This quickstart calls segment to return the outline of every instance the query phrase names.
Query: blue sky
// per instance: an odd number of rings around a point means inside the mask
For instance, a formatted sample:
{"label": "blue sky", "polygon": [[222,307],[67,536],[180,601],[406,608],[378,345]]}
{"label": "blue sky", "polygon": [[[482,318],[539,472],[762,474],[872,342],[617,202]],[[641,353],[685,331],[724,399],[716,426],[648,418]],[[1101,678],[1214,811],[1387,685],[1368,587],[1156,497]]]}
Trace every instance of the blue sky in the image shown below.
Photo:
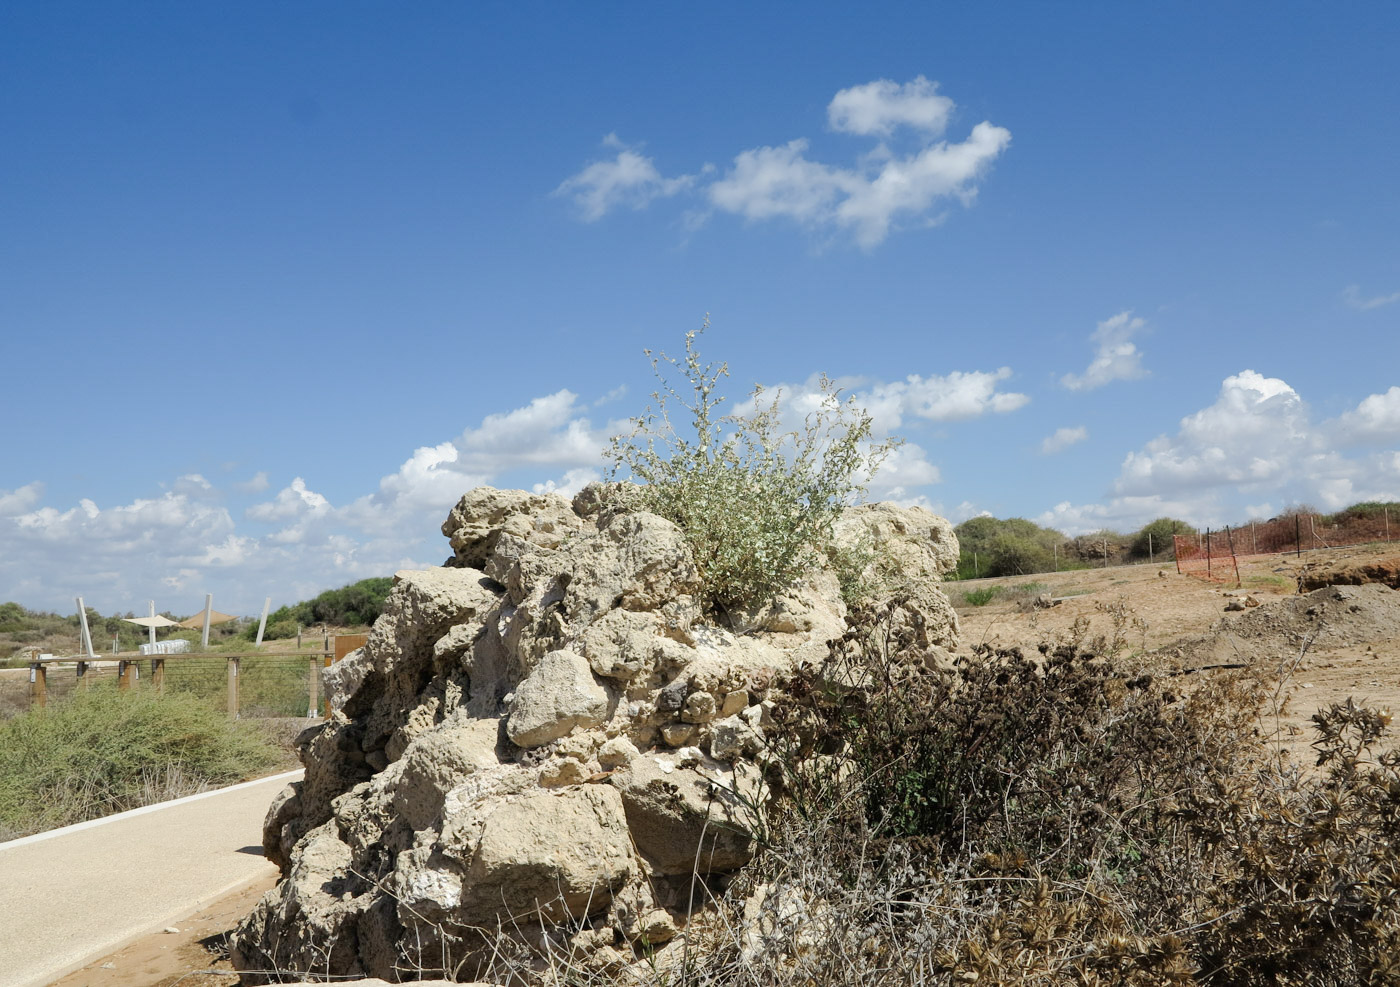
{"label": "blue sky", "polygon": [[1400,9],[1391,4],[1157,5],[1088,4],[754,5],[300,4],[44,4],[0,7],[0,397],[0,598],[66,611],[77,594],[105,612],[157,607],[249,613],[370,575],[440,562],[448,553],[437,527],[461,492],[477,483],[570,490],[599,472],[605,438],[643,408],[653,384],[643,348],[681,349],[685,331],[712,315],[701,352],[729,362],[736,398],[757,382],[803,398],[821,371],[841,380],[904,445],[871,493],[926,504],[956,521],[985,510],[1078,531],[1134,528],[1161,514],[1217,525],[1307,502],[1327,510],[1361,499],[1400,499],[1400,330]]}

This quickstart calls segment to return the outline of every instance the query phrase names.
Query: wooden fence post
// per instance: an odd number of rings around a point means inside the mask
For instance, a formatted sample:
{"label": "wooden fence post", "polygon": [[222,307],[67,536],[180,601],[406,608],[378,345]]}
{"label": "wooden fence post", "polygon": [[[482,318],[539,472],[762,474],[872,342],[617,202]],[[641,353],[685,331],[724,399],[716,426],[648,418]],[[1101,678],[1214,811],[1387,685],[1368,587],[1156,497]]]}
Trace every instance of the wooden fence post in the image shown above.
{"label": "wooden fence post", "polygon": [[227,708],[229,717],[237,719],[239,711],[239,685],[238,680],[240,660],[236,657],[228,658],[227,679]]}
{"label": "wooden fence post", "polygon": [[132,685],[136,683],[139,677],[139,669],[135,661],[123,660],[118,662],[118,689],[122,691],[130,689]]}
{"label": "wooden fence post", "polygon": [[76,682],[78,688],[87,691],[90,685],[89,663],[85,661],[79,660],[75,664]]}
{"label": "wooden fence post", "polygon": [[30,664],[30,689],[31,703],[42,708],[46,706],[46,668],[42,663],[35,662]]}
{"label": "wooden fence post", "polygon": [[161,657],[153,657],[151,660],[151,682],[158,695],[163,695],[164,689],[165,659]]}

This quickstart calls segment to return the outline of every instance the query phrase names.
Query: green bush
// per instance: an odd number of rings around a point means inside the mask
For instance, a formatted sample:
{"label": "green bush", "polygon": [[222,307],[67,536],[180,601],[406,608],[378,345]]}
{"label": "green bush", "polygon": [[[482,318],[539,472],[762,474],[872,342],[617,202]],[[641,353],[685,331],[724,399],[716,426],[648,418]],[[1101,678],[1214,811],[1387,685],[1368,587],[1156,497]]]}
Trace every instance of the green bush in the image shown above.
{"label": "green bush", "polygon": [[1174,548],[1173,535],[1180,535],[1184,537],[1197,535],[1196,529],[1186,522],[1167,517],[1154,520],[1145,525],[1133,536],[1130,548],[1130,555],[1135,559],[1148,559],[1152,556],[1169,559],[1173,556]]}
{"label": "green bush", "polygon": [[281,756],[255,727],[229,720],[221,709],[194,696],[173,691],[162,697],[140,691],[122,692],[107,686],[49,707],[33,709],[0,723],[0,833],[10,838],[117,812],[192,790],[237,782],[274,766]]}
{"label": "green bush", "polygon": [[957,574],[958,579],[1007,576],[1050,571],[1056,567],[1056,547],[1065,540],[1060,532],[1042,527],[1022,518],[1002,519],[983,516],[971,518],[953,529],[959,540],[960,556]]}
{"label": "green bush", "polygon": [[[725,399],[716,392],[719,379],[728,375],[727,364],[702,363],[694,342],[709,322],[700,329],[687,332],[684,362],[661,355],[651,359],[662,389],[652,395],[656,404],[632,422],[631,432],[612,437],[610,478],[641,483],[630,496],[635,505],[675,522],[685,534],[700,572],[704,607],[714,616],[734,624],[815,565],[830,548],[832,525],[843,507],[857,498],[894,443],[871,444],[872,418],[822,377],[820,408],[807,415],[800,429],[784,431],[778,394],[769,399],[760,387],[753,389],[749,413],[719,416],[718,409]],[[663,362],[679,371],[686,381],[681,391],[671,385],[660,367]],[[682,436],[672,415],[689,417],[689,427]]]}
{"label": "green bush", "polygon": [[[322,625],[341,627],[359,627],[371,625],[381,613],[394,580],[388,577],[372,577],[335,589],[323,592],[313,599],[278,608],[270,614],[264,633],[265,640],[292,638],[297,634],[298,626],[307,627]],[[248,640],[256,640],[257,626],[256,620],[243,630],[242,636]]]}

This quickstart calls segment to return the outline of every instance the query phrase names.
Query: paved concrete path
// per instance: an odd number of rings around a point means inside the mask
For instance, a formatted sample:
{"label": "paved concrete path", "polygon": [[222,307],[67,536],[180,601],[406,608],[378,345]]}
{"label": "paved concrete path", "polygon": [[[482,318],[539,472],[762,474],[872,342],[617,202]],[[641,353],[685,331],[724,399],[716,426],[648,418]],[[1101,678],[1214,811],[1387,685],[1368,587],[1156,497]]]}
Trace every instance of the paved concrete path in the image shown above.
{"label": "paved concrete path", "polygon": [[295,771],[0,844],[0,987],[41,987],[145,934],[164,928],[204,905],[277,871],[261,854],[261,825],[268,805],[281,788],[302,775]]}

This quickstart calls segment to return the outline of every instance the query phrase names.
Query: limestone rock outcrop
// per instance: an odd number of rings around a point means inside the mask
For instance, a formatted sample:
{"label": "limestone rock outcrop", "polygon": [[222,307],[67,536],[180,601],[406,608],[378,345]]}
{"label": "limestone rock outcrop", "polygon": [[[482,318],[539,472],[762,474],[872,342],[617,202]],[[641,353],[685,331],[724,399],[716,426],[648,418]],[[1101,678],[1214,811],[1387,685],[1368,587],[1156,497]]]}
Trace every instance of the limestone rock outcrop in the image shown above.
{"label": "limestone rock outcrop", "polygon": [[[442,568],[401,572],[366,645],[327,671],[325,687],[335,713],[298,739],[306,777],[277,796],[264,823],[264,850],[283,876],[231,937],[232,958],[247,983],[261,982],[257,970],[306,971],[343,977],[473,976],[475,956],[501,928],[521,937],[563,936],[623,962],[676,936],[700,901],[695,880],[716,889],[755,852],[751,826],[767,795],[756,760],[765,748],[769,685],[803,662],[820,662],[845,627],[846,605],[835,573],[814,571],[737,629],[717,626],[701,612],[699,575],[682,532],[658,515],[612,507],[596,486],[573,498],[480,488],[464,495],[442,528],[454,554]],[[877,504],[847,510],[837,527],[837,539],[862,561],[859,584],[873,595],[898,589],[906,621],[932,649],[956,645],[957,621],[936,583],[957,561],[956,541],[946,522],[927,511]]]}

